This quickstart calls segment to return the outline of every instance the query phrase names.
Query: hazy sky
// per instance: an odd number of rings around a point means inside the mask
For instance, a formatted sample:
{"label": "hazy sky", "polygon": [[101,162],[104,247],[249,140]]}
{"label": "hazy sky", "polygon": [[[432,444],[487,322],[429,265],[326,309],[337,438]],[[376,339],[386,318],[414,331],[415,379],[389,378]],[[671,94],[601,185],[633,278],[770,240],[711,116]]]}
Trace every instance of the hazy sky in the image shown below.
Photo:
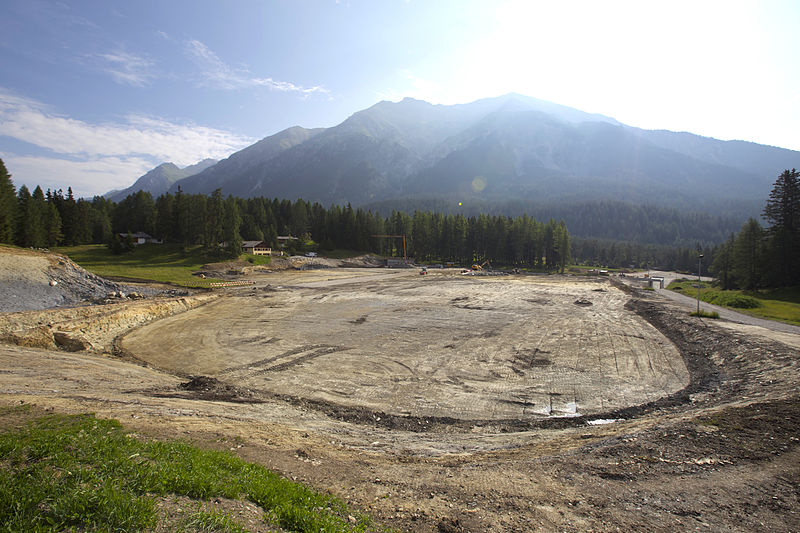
{"label": "hazy sky", "polygon": [[65,188],[70,184],[77,195],[87,196],[129,186],[138,176],[165,160],[184,167],[206,157],[223,158],[257,140],[293,125],[308,127],[332,126],[381,100],[397,100],[408,96],[446,105],[514,92],[613,117],[624,123],[645,128],[686,131],[722,139],[740,139],[800,150],[800,1],[609,1],[275,0],[103,0],[91,1],[1,0],[0,11],[0,154],[17,185]]}

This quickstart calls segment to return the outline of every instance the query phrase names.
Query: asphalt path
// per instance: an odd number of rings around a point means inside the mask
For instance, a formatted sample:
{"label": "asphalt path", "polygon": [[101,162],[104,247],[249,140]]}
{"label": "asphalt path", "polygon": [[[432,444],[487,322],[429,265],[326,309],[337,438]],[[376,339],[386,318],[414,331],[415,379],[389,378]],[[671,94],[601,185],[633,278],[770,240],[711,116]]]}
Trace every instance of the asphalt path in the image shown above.
{"label": "asphalt path", "polygon": [[[795,334],[800,336],[800,326],[793,325],[771,320],[763,319],[734,311],[728,308],[715,305],[706,302],[700,301],[700,308],[705,311],[710,312],[716,311],[722,319],[737,323],[756,326],[775,331]],[[697,299],[665,289],[656,288],[657,293],[675,302],[693,310],[697,309]],[[684,278],[693,279],[692,277],[673,272],[657,271],[650,271],[650,276],[660,276],[665,278],[665,288],[675,279]],[[701,281],[712,281],[711,277],[702,277]],[[626,281],[625,277],[620,279]]]}

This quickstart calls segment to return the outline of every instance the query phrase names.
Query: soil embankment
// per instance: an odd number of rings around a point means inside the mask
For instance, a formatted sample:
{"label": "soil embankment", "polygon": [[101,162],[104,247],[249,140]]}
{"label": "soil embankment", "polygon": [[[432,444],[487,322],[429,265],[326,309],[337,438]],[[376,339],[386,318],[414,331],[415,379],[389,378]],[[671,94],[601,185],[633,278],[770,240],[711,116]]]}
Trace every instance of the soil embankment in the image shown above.
{"label": "soil embankment", "polygon": [[109,281],[84,270],[66,257],[54,254],[4,247],[0,247],[0,341],[21,346],[81,351],[86,350],[102,353],[112,353],[113,341],[118,335],[143,324],[197,307],[219,296],[208,293],[190,295],[188,291],[165,291],[145,286],[133,287]]}

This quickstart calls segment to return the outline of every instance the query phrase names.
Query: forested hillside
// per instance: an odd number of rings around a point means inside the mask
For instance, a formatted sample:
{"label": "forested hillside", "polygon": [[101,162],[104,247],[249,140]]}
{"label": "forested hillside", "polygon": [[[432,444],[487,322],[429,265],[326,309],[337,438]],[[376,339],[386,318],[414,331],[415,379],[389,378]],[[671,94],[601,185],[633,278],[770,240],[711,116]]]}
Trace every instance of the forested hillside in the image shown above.
{"label": "forested hillside", "polygon": [[262,198],[224,198],[219,188],[211,194],[165,193],[155,198],[142,190],[117,203],[98,196],[91,200],[75,199],[71,191],[43,191],[38,185],[32,193],[23,185],[17,192],[5,167],[0,160],[0,241],[30,247],[119,242],[119,234],[142,231],[166,242],[207,247],[210,252],[237,255],[242,240],[259,240],[278,248],[278,234],[299,237],[290,251],[330,250],[340,248],[391,255],[402,255],[401,244],[374,235],[405,235],[408,255],[418,261],[435,262],[451,261],[466,264],[487,259],[497,265],[545,270],[563,270],[570,261],[599,267],[652,268],[693,271],[701,252],[725,285],[752,288],[790,283],[800,267],[798,252],[800,221],[800,188],[797,170],[785,171],[776,181],[763,215],[771,226],[765,230],[752,218],[735,237],[729,219],[699,214],[688,215],[664,208],[638,207],[616,202],[600,202],[570,206],[543,207],[526,212],[521,203],[513,206],[522,213],[514,215],[426,210],[380,212],[385,206],[373,210],[334,205],[327,208],[318,203]]}

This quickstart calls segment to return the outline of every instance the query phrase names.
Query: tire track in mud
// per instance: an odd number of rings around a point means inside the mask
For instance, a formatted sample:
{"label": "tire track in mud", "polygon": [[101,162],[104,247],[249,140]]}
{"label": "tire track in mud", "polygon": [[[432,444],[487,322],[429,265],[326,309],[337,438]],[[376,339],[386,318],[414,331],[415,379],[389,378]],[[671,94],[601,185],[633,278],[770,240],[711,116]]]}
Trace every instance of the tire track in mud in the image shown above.
{"label": "tire track in mud", "polygon": [[232,376],[239,373],[238,379],[244,379],[272,372],[278,372],[314,359],[318,357],[347,349],[343,347],[323,344],[301,346],[271,357],[225,369],[218,374],[221,376]]}
{"label": "tire track in mud", "polygon": [[674,315],[650,302],[631,299],[624,307],[634,312],[668,337],[677,347],[690,373],[690,383],[684,388],[667,396],[637,405],[596,413],[588,417],[554,417],[546,416],[528,419],[488,419],[484,418],[460,419],[447,416],[429,416],[399,415],[362,407],[341,405],[325,401],[286,395],[268,393],[269,396],[281,399],[295,405],[318,410],[333,418],[347,422],[422,433],[433,432],[469,432],[476,426],[491,426],[501,432],[526,431],[537,429],[559,429],[586,425],[587,419],[631,419],[660,410],[674,409],[691,403],[690,396],[700,392],[715,392],[726,377],[707,356],[693,348],[696,341],[691,338],[691,325],[681,322],[673,323]]}

